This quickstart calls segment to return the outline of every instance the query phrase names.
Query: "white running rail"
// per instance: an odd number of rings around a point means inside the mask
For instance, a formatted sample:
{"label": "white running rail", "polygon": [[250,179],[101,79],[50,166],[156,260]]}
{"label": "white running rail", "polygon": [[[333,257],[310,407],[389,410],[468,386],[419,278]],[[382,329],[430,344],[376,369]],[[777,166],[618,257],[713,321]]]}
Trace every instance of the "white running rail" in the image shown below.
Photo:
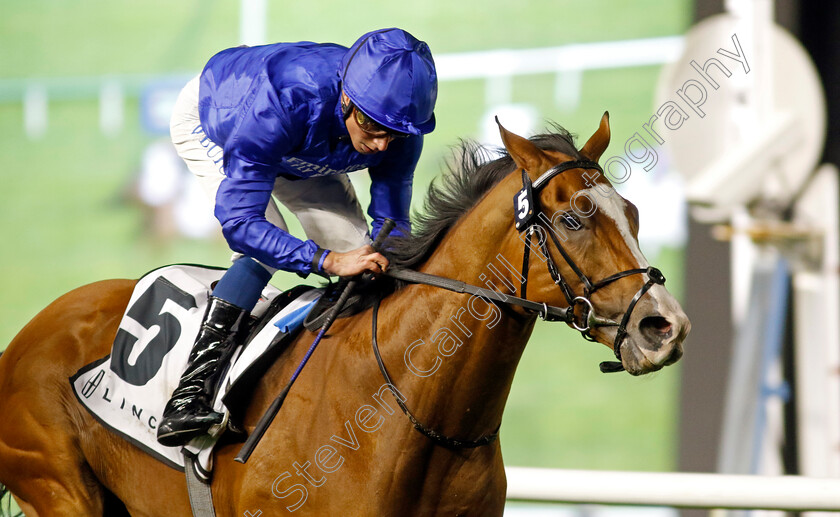
{"label": "white running rail", "polygon": [[508,487],[507,500],[596,504],[612,504],[714,509],[718,508],[739,509],[762,509],[796,511],[840,511],[840,479],[814,478],[795,476],[763,476],[687,473],[673,473],[571,470],[514,467],[506,467]]}
{"label": "white running rail", "polygon": [[571,44],[561,46],[529,49],[504,49],[435,55],[435,61],[438,77],[442,81],[512,76],[512,75],[622,68],[639,66],[660,65],[676,61],[683,51],[684,41],[683,35],[632,40]]}

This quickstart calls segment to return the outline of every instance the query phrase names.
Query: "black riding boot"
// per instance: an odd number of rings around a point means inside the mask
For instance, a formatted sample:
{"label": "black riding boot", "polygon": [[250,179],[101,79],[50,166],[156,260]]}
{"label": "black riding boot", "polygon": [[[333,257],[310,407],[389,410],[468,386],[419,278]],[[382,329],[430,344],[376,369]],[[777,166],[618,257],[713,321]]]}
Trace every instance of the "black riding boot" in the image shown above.
{"label": "black riding boot", "polygon": [[164,410],[162,419],[157,427],[157,438],[160,443],[166,446],[184,445],[194,438],[208,433],[214,425],[223,423],[223,415],[212,410],[212,402],[220,376],[224,368],[224,364],[236,346],[235,337],[247,320],[247,311],[225,301],[211,296],[205,316],[195,343],[190,354],[187,367]]}

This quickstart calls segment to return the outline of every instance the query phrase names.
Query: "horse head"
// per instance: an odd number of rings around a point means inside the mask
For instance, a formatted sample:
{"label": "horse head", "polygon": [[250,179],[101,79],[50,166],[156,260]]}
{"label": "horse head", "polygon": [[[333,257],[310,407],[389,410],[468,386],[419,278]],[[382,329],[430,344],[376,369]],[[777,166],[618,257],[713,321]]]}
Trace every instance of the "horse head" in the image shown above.
{"label": "horse head", "polygon": [[572,146],[565,152],[541,148],[531,141],[508,131],[499,124],[503,142],[517,169],[513,176],[522,175],[522,188],[514,198],[514,210],[518,239],[511,239],[521,248],[524,240],[523,295],[551,306],[570,306],[573,314],[568,323],[589,339],[604,344],[613,349],[620,363],[604,363],[601,370],[612,371],[623,369],[633,375],[645,374],[674,363],[682,356],[682,344],[690,329],[690,322],[676,299],[664,286],[665,279],[657,269],[650,267],[638,244],[639,217],[637,208],[615,191],[597,163],[608,146],[610,138],[609,117],[605,112],[598,129],[578,152]]}

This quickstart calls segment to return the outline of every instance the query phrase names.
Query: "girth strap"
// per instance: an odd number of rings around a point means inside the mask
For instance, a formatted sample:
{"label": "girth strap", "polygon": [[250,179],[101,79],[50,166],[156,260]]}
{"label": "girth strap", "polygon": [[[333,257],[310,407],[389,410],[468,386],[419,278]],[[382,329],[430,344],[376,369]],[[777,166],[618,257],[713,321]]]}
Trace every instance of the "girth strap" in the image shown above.
{"label": "girth strap", "polygon": [[189,498],[193,516],[196,517],[216,517],[211,490],[209,482],[202,481],[197,475],[195,471],[197,461],[197,457],[184,449],[185,472]]}

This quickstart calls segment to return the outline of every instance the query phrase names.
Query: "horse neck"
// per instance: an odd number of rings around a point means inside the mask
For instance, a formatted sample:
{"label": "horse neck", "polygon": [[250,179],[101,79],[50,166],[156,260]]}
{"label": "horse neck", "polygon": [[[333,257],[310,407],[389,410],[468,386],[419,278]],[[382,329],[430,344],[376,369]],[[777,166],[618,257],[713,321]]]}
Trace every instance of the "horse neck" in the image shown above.
{"label": "horse neck", "polygon": [[[416,414],[433,415],[428,422],[447,434],[462,438],[474,438],[492,431],[500,422],[517,364],[533,327],[533,317],[514,318],[498,307],[479,298],[426,286],[415,286],[414,292],[406,292],[405,309],[401,316],[407,328],[422,328],[422,335],[402,336],[404,346],[423,338],[425,345],[412,350],[412,360],[424,365],[421,372],[408,366],[408,379],[416,393],[423,393],[422,406]],[[510,272],[499,257],[510,265],[522,262],[522,245],[512,225],[512,203],[515,187],[509,176],[490,192],[447,233],[434,253],[420,269],[424,272],[455,279],[483,287],[493,286],[504,294],[513,294],[501,276],[511,282],[519,272]],[[419,374],[424,375],[436,365],[436,370],[421,379]]]}
{"label": "horse neck", "polygon": [[[497,260],[497,255],[502,254],[510,264],[521,263],[523,242],[518,239],[513,226],[513,196],[516,190],[515,175],[509,174],[493,188],[466,214],[447,232],[433,253],[420,269],[424,272],[456,279],[476,285],[485,286],[482,275],[487,273],[487,266]],[[503,269],[502,274],[507,277],[514,276]],[[493,280],[499,275],[493,275]]]}

